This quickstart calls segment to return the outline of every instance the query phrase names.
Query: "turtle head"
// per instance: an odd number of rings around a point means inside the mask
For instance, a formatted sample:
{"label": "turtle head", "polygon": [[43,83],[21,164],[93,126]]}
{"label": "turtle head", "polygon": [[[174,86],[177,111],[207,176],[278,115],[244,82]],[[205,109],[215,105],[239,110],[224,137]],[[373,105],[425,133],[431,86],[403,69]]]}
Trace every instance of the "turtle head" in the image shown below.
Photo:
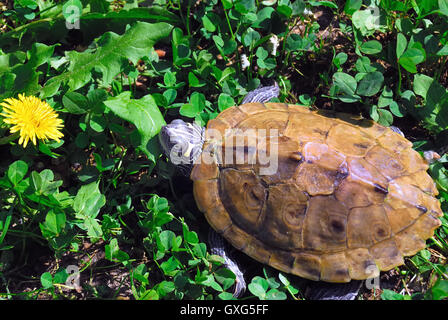
{"label": "turtle head", "polygon": [[162,127],[158,137],[165,154],[173,164],[177,165],[182,173],[187,176],[189,175],[194,164],[202,152],[202,146],[204,142],[204,137],[205,129],[194,123],[187,123],[180,119],[176,119],[169,124]]}

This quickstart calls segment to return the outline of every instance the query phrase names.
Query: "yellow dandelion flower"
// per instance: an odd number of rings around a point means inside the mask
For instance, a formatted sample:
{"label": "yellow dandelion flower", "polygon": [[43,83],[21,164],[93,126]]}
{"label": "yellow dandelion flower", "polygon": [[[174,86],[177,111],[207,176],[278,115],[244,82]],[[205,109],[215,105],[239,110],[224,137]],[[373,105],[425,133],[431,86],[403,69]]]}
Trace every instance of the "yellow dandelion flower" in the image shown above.
{"label": "yellow dandelion flower", "polygon": [[32,96],[26,97],[25,95],[19,94],[18,99],[10,98],[5,99],[3,103],[0,104],[3,108],[2,112],[0,115],[4,117],[3,122],[12,125],[9,132],[14,133],[19,132],[20,136],[19,142],[25,149],[30,139],[36,146],[36,139],[47,141],[47,140],[52,139],[59,142],[63,135],[59,129],[63,127],[62,120],[58,118],[57,114],[47,102],[43,101],[36,97]]}

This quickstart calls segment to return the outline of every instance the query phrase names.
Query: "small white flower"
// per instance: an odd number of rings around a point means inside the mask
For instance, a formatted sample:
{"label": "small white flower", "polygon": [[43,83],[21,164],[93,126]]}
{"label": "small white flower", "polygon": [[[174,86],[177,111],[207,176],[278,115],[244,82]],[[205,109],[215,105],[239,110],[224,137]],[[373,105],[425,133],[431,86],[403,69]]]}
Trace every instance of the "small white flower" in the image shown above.
{"label": "small white flower", "polygon": [[279,43],[277,35],[275,35],[275,34],[271,36],[269,40],[272,45],[272,47],[271,54],[275,56],[276,55],[276,51],[279,45]]}
{"label": "small white flower", "polygon": [[246,55],[247,54],[242,54],[241,57],[242,70],[244,70],[251,65],[250,64],[250,63]]}
{"label": "small white flower", "polygon": [[306,8],[305,7],[303,14],[308,16],[312,16],[313,14],[314,13],[310,10]]}

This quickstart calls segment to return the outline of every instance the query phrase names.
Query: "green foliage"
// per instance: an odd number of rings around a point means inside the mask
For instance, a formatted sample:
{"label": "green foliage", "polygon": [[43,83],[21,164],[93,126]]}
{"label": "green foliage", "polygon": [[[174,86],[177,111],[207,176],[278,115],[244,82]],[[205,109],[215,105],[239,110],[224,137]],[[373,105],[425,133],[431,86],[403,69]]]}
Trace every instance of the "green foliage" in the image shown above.
{"label": "green foliage", "polygon": [[[161,274],[170,279],[155,284],[150,276],[146,265],[140,265],[132,270],[133,295],[137,299],[188,299],[207,298],[212,293],[223,295],[233,284],[236,276],[229,270],[222,268],[222,258],[208,254],[206,245],[200,241],[196,231],[191,231],[183,219],[178,219],[170,213],[167,199],[154,195],[146,205],[147,211],[138,213],[140,227],[147,236],[142,240],[148,254],[153,257],[154,264],[151,268],[156,268]],[[124,264],[127,260],[125,253],[117,249],[116,240],[110,244],[110,257],[119,256],[118,260]],[[166,228],[170,222],[176,224],[181,230],[180,234]]]}
{"label": "green foliage", "polygon": [[[148,52],[158,40],[167,36],[171,30],[171,26],[165,23],[150,24],[142,22],[137,22],[125,32],[122,36],[112,33],[106,33],[97,40],[98,49],[91,51],[90,50],[79,53],[73,50],[68,54],[67,59],[70,63],[66,71],[52,78],[47,82],[42,90],[44,98],[51,96],[57,91],[62,84],[67,84],[69,91],[77,90],[82,87],[91,80],[91,73],[94,68],[99,70],[102,74],[101,82],[103,86],[108,86],[121,70],[122,66],[122,60],[127,59],[134,64]],[[147,37],[142,37],[141,34],[147,34]]]}
{"label": "green foliage", "polygon": [[283,300],[287,299],[287,293],[289,293],[293,299],[299,299],[295,296],[298,294],[299,290],[293,286],[289,280],[282,273],[278,273],[278,279],[274,278],[276,277],[269,276],[264,268],[264,277],[256,276],[252,279],[251,283],[248,284],[248,288],[250,292],[261,300]]}
{"label": "green foliage", "polygon": [[[363,1],[347,1],[344,12],[350,16],[354,27],[354,41],[358,59],[355,65],[347,66],[345,72],[339,68],[333,79],[333,84],[329,94],[335,99],[350,103],[362,103],[368,111],[372,119],[386,126],[391,125],[396,117],[402,117],[408,113],[425,122],[425,126],[435,134],[447,128],[446,118],[444,105],[448,102],[446,90],[441,87],[437,80],[440,75],[438,60],[441,56],[445,60],[446,33],[442,31],[446,25],[445,3],[441,1],[437,4],[425,1],[417,2],[396,3],[392,1],[373,2],[366,8],[362,6]],[[381,60],[389,64],[396,70],[398,77],[396,86],[394,80],[384,79],[385,69],[380,65],[371,63],[372,58]],[[393,37],[387,45],[383,45],[377,40],[371,39],[375,32],[390,32]],[[423,18],[430,13],[434,15],[432,20]],[[422,100],[416,99],[416,95],[422,96]],[[433,75],[424,73],[433,70]],[[395,88],[391,91],[392,84]]]}

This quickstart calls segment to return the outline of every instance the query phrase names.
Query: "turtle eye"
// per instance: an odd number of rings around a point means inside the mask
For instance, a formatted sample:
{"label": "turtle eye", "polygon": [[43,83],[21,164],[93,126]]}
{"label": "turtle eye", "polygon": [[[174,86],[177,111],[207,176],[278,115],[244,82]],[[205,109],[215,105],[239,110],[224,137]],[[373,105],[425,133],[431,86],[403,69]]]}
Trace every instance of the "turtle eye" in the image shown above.
{"label": "turtle eye", "polygon": [[173,144],[172,145],[171,150],[169,155],[170,161],[174,164],[187,164],[191,163],[192,153],[192,148],[191,144],[186,141],[182,141],[182,140],[177,143]]}

